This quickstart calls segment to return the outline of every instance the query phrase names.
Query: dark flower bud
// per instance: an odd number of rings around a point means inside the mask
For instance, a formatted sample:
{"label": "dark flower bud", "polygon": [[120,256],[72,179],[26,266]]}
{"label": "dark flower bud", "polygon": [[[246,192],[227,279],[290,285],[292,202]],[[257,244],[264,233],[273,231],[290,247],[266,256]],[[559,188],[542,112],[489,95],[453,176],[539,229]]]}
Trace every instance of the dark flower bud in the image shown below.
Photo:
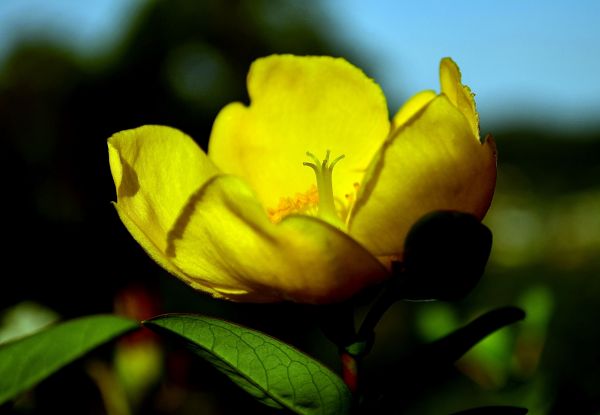
{"label": "dark flower bud", "polygon": [[492,232],[473,215],[455,211],[436,211],[423,216],[410,230],[405,241],[404,261],[401,265],[402,269],[401,280],[401,294],[405,300],[457,300],[466,296],[478,283],[483,273],[491,251],[492,241]]}

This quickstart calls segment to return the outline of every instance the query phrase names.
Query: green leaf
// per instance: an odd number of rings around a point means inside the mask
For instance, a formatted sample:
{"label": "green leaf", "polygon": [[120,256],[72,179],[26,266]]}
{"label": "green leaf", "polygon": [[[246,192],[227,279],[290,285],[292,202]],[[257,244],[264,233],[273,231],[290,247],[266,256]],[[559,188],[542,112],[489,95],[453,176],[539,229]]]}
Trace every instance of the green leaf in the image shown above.
{"label": "green leaf", "polygon": [[349,412],[352,397],[348,389],[338,376],[315,360],[292,347],[263,333],[217,319],[196,315],[174,314],[156,317],[143,323],[147,327],[156,331],[175,336],[184,341],[199,355],[208,361],[254,397],[267,405],[278,408],[285,407],[299,414],[314,415],[345,414]]}
{"label": "green leaf", "polygon": [[54,325],[32,335],[0,345],[0,404],[4,403],[24,391],[98,346],[126,332],[139,327],[137,322],[111,315],[95,315],[81,318]]}

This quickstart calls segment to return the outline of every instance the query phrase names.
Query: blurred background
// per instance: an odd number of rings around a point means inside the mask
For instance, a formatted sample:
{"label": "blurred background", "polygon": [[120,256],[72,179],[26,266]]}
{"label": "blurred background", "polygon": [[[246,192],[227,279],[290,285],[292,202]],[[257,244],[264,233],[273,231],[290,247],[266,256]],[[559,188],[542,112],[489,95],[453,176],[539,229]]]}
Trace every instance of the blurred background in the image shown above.
{"label": "blurred background", "polygon": [[[128,234],[110,203],[116,197],[108,165],[106,139],[115,132],[145,124],[166,124],[184,130],[205,148],[213,120],[221,106],[235,100],[246,102],[245,75],[253,59],[273,53],[322,54],[346,57],[382,85],[392,113],[413,93],[438,87],[438,65],[441,57],[452,56],[461,67],[464,81],[476,93],[482,132],[494,134],[500,156],[497,194],[485,222],[495,234],[492,257],[482,282],[469,297],[457,303],[404,303],[395,305],[379,324],[375,348],[365,363],[366,376],[381,381],[366,388],[395,390],[395,402],[385,403],[386,413],[445,414],[475,406],[509,404],[529,407],[532,414],[600,414],[600,119],[600,3],[590,0],[476,2],[328,0],[309,2],[286,0],[185,1],[99,0],[80,2],[65,0],[0,0],[0,152],[3,183],[3,266],[0,294],[0,341],[56,320],[103,312],[115,312],[141,319],[163,312],[199,312],[246,324],[290,342],[338,370],[336,350],[319,332],[314,309],[292,305],[237,305],[213,300],[188,288],[155,265]],[[178,347],[144,332],[105,347],[48,379],[3,412],[29,414],[184,414],[273,413],[250,399],[216,371]],[[427,374],[427,382],[413,383],[397,358],[420,344],[436,339],[492,308],[510,304],[525,308],[528,318],[489,337],[450,368]]]}

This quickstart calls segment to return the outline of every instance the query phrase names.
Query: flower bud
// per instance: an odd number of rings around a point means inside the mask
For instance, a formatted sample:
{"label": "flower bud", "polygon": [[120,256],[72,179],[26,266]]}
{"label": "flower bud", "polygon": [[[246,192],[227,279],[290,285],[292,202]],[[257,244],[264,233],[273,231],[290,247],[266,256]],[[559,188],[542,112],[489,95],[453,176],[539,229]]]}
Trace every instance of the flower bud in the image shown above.
{"label": "flower bud", "polygon": [[436,211],[423,216],[410,230],[405,241],[405,247],[402,278],[402,295],[405,300],[457,300],[466,296],[478,283],[483,273],[491,251],[492,241],[492,232],[471,214],[454,211]]}

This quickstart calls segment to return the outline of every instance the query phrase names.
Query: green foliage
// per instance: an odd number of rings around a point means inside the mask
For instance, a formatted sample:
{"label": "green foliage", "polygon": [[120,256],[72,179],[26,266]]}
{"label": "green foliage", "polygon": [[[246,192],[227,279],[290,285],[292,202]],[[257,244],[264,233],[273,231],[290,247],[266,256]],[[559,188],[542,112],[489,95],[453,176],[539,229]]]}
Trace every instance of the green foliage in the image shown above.
{"label": "green foliage", "polygon": [[196,315],[175,314],[157,317],[145,322],[145,326],[153,330],[171,335],[186,342],[194,352],[208,361],[254,397],[270,407],[287,408],[297,413],[310,415],[345,414],[349,412],[351,397],[349,390],[338,376],[313,359],[290,346],[260,332],[212,318]]}
{"label": "green foliage", "polygon": [[415,316],[415,322],[417,331],[422,339],[429,342],[433,341],[441,337],[446,335],[456,328],[460,327],[460,320],[452,304],[443,302],[426,302],[423,307],[419,307]]}
{"label": "green foliage", "polygon": [[508,406],[489,406],[487,407],[475,408],[463,411],[452,415],[523,415],[528,413],[528,409],[524,408]]}
{"label": "green foliage", "polygon": [[112,315],[94,315],[73,320],[52,326],[33,335],[0,345],[0,404],[12,399],[19,393],[26,390],[63,367],[100,345],[139,326],[136,322]]}

